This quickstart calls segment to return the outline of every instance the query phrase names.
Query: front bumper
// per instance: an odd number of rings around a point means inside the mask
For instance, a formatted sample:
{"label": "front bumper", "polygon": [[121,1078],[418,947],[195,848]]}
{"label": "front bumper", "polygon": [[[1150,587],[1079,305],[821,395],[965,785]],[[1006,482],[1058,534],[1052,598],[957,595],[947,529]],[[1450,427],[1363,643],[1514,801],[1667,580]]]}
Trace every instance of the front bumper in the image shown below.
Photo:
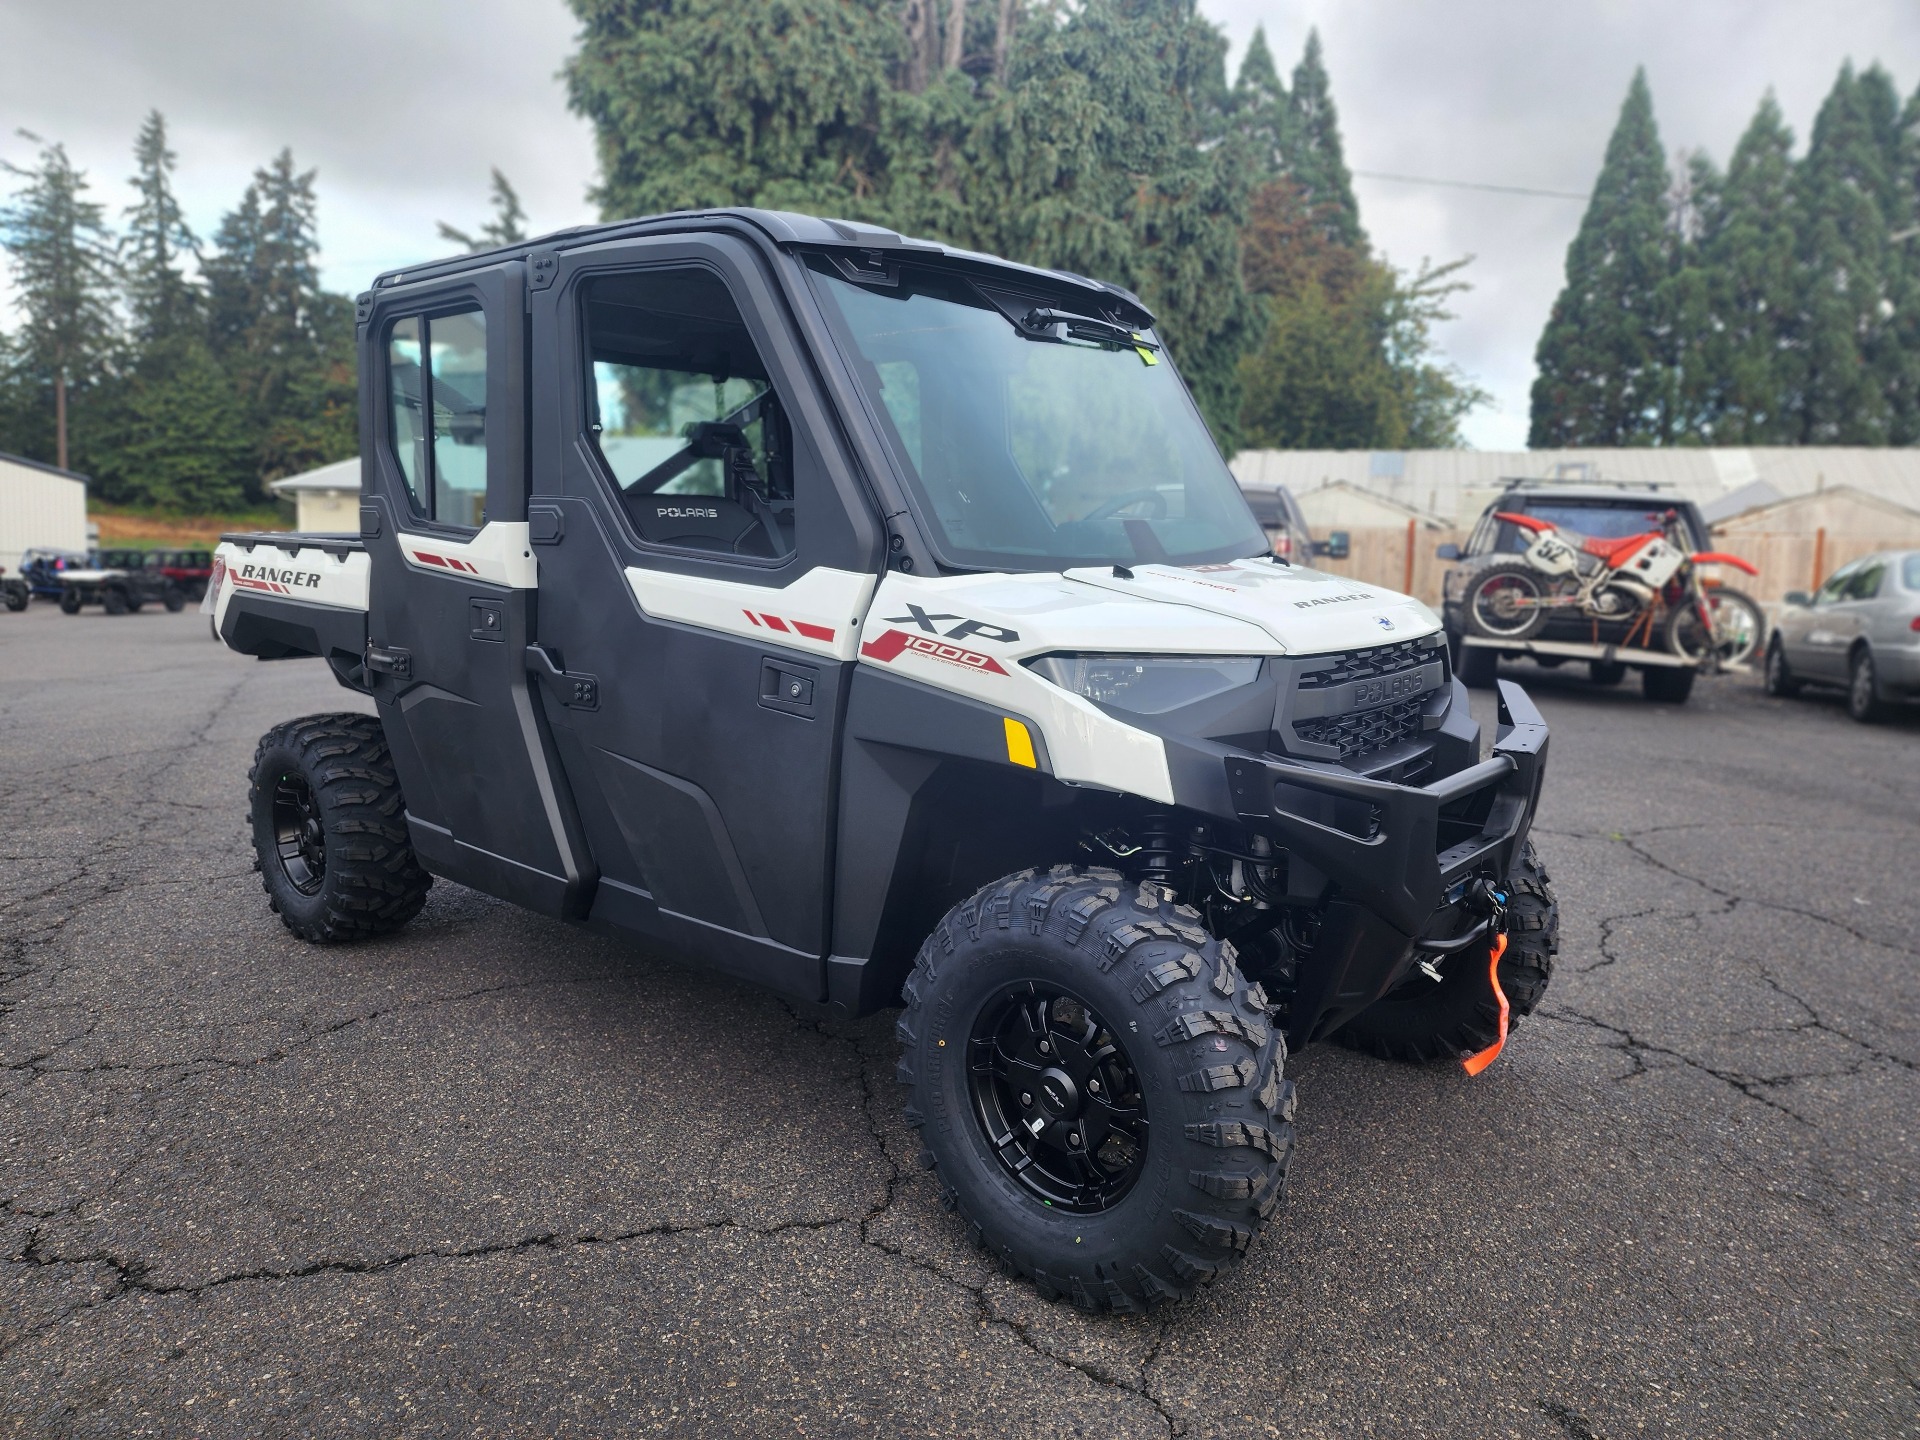
{"label": "front bumper", "polygon": [[1451,892],[1476,875],[1502,878],[1511,871],[1526,842],[1540,793],[1548,742],[1545,721],[1524,691],[1511,681],[1498,682],[1498,726],[1491,757],[1425,786],[1400,785],[1238,753],[1225,758],[1227,786],[1238,819],[1288,852],[1290,891],[1300,891],[1319,872],[1333,887],[1318,937],[1300,972],[1289,1029],[1294,1044],[1320,1038],[1393,988],[1413,964],[1417,940],[1443,924]]}

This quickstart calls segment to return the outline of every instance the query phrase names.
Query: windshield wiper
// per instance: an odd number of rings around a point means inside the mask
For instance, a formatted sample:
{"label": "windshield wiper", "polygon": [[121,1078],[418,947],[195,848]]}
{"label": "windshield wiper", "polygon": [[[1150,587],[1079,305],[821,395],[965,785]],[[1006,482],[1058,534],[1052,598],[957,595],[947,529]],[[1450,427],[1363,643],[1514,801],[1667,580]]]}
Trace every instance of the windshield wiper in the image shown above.
{"label": "windshield wiper", "polygon": [[1128,327],[1113,321],[1037,306],[1018,321],[1021,332],[1029,338],[1059,340],[1078,339],[1139,351],[1145,359],[1161,348],[1158,344],[1145,339]]}

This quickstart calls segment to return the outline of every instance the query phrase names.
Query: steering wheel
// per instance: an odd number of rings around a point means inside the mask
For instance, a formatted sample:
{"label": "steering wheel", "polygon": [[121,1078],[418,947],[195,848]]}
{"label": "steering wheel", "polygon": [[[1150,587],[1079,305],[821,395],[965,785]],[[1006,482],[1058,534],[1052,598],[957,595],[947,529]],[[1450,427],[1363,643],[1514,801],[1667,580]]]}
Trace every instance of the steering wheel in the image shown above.
{"label": "steering wheel", "polygon": [[1146,488],[1125,493],[1097,507],[1082,518],[1083,522],[1088,522],[1115,518],[1119,512],[1135,504],[1151,503],[1154,508],[1151,514],[1141,518],[1166,519],[1168,510],[1166,496],[1157,489]]}

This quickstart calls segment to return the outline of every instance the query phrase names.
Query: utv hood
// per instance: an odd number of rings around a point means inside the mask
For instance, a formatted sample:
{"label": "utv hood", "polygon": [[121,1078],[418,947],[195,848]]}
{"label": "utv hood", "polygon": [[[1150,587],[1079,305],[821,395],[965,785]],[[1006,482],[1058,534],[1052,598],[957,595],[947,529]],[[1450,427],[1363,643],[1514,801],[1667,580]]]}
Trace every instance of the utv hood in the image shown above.
{"label": "utv hood", "polygon": [[1064,572],[1068,580],[1138,600],[1152,600],[1201,610],[1258,626],[1287,654],[1311,654],[1360,648],[1423,636],[1442,628],[1438,616],[1419,600],[1379,587],[1303,566],[1291,566],[1260,558],[1203,566],[1140,565],[1128,571],[1108,567],[1075,569]]}

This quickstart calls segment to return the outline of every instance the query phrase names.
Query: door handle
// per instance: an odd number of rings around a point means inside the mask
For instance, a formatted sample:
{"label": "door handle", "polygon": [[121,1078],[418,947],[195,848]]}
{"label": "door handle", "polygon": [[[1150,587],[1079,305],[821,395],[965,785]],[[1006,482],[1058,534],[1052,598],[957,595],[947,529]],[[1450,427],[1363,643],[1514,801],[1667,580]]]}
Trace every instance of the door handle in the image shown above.
{"label": "door handle", "polygon": [[763,656],[759,687],[759,702],[762,707],[810,719],[814,717],[817,685],[820,677],[818,667]]}

